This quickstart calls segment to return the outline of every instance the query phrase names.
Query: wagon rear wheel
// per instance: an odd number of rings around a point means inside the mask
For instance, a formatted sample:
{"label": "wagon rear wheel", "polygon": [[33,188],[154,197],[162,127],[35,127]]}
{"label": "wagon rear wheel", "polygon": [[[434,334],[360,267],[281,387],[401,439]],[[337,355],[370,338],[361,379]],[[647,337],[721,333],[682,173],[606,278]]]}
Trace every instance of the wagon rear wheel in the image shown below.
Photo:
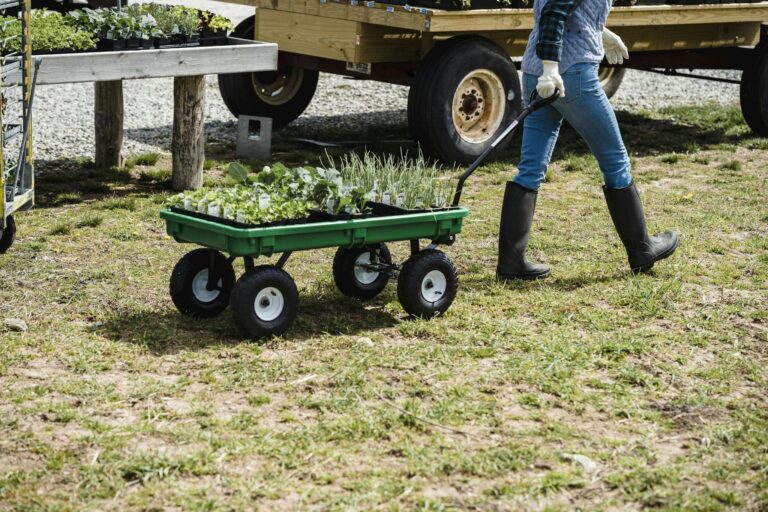
{"label": "wagon rear wheel", "polygon": [[188,253],[179,260],[172,273],[170,281],[170,295],[175,306],[182,314],[196,318],[208,318],[216,316],[225,310],[229,304],[230,294],[235,282],[235,275],[231,262],[222,254],[214,250],[201,248]]}
{"label": "wagon rear wheel", "polygon": [[[278,69],[275,71],[222,74],[218,76],[219,87],[222,98],[228,109],[237,117],[241,115],[252,115],[272,118],[275,129],[285,126],[300,116],[311,102],[316,89],[319,77],[319,71],[278,64]],[[255,16],[244,20],[234,30],[231,36],[246,39],[253,39],[255,34]]]}
{"label": "wagon rear wheel", "polygon": [[336,253],[333,264],[333,274],[335,282],[338,288],[344,295],[362,300],[368,300],[373,298],[383,291],[389,280],[389,275],[371,266],[378,264],[391,264],[391,257],[390,252],[385,244],[380,244],[375,246],[354,248],[339,248]]}
{"label": "wagon rear wheel", "polygon": [[471,35],[437,48],[420,63],[409,97],[409,122],[413,134],[427,155],[448,162],[471,163],[492,143],[495,138],[522,110],[520,82],[514,63],[504,49],[492,41]]}

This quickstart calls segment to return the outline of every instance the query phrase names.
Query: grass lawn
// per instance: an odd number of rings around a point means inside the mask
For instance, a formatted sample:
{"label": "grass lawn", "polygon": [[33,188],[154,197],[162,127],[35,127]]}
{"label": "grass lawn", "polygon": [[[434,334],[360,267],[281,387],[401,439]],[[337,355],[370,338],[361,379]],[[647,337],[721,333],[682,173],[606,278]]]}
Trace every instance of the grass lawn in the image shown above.
{"label": "grass lawn", "polygon": [[[143,156],[129,169],[99,172],[84,162],[41,163],[37,209],[17,216],[19,235],[13,250],[0,257],[0,318],[24,318],[30,330],[14,333],[0,325],[0,510],[176,509],[191,510],[283,509],[480,510],[768,510],[768,140],[750,137],[737,109],[706,106],[619,114],[652,230],[678,229],[682,247],[650,275],[632,276],[606,209],[595,162],[570,130],[566,130],[540,197],[531,240],[530,258],[552,265],[553,277],[542,282],[499,285],[494,278],[497,229],[503,183],[513,175],[516,151],[480,170],[463,195],[472,212],[456,244],[446,249],[460,270],[459,298],[445,316],[429,321],[406,320],[392,285],[369,304],[344,298],[331,279],[332,250],[295,254],[286,267],[298,284],[301,300],[299,316],[287,337],[260,343],[248,342],[235,328],[227,311],[214,321],[195,321],[177,314],[166,291],[172,267],[190,247],[169,240],[157,213],[167,195],[168,155]],[[318,152],[278,138],[275,158],[290,163],[315,162]],[[210,148],[207,181],[221,181],[231,148]],[[337,135],[376,139],[376,151],[399,151],[387,138],[402,139],[407,130],[398,133]],[[407,243],[390,246],[397,260],[407,257]]]}

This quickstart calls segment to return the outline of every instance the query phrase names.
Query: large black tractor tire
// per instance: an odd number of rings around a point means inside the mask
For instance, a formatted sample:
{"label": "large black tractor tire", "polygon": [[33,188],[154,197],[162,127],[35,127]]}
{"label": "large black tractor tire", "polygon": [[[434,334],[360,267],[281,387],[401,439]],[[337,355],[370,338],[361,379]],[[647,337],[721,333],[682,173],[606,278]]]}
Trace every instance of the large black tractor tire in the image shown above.
{"label": "large black tractor tire", "polygon": [[0,254],[7,252],[13,244],[15,239],[16,231],[16,226],[15,221],[12,215],[9,215],[6,219],[6,227],[0,233]]}
{"label": "large black tractor tire", "polygon": [[623,81],[626,72],[626,68],[610,67],[599,67],[598,76],[601,85],[606,95],[610,100],[617,92]]}
{"label": "large black tractor tire", "polygon": [[768,44],[761,42],[753,51],[755,57],[748,60],[750,64],[742,73],[740,92],[740,102],[743,115],[747,124],[756,135],[768,137]]}
{"label": "large black tractor tire", "polygon": [[520,79],[515,66],[507,52],[494,42],[478,36],[467,36],[450,40],[435,47],[421,62],[411,87],[408,112],[412,134],[426,155],[450,163],[471,163],[482,153],[522,110]]}
{"label": "large black tractor tire", "polygon": [[[306,109],[314,96],[319,77],[319,71],[279,64],[276,71],[238,73],[218,75],[219,88],[223,101],[234,116],[248,115],[272,118],[273,129],[281,128],[298,118]],[[232,37],[247,39],[254,39],[255,29],[255,17],[251,16],[242,21],[233,31]]]}

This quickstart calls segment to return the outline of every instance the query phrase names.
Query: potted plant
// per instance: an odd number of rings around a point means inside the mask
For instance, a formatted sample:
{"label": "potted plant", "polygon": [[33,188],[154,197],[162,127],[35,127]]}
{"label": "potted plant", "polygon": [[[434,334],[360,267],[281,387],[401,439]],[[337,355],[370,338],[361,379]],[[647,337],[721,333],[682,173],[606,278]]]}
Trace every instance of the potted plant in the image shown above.
{"label": "potted plant", "polygon": [[229,31],[235,28],[230,20],[217,14],[207,11],[200,11],[200,37],[201,45],[213,45],[226,38]]}

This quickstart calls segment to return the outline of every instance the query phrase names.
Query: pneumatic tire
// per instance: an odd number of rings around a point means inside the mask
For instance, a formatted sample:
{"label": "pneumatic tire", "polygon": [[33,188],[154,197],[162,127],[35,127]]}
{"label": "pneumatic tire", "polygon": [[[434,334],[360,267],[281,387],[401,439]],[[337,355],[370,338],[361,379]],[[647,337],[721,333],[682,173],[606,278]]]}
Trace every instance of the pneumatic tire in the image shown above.
{"label": "pneumatic tire", "polygon": [[598,78],[601,86],[609,99],[613,97],[617,92],[623,81],[626,72],[626,68],[601,66],[598,71]]}
{"label": "pneumatic tire", "polygon": [[338,288],[344,295],[362,300],[370,300],[376,296],[384,290],[389,280],[389,275],[379,272],[366,270],[363,266],[372,263],[380,263],[391,264],[392,258],[390,252],[385,244],[380,244],[371,247],[339,248],[336,252],[333,263],[333,277]]}
{"label": "pneumatic tire", "polygon": [[[172,300],[177,309],[183,314],[195,318],[209,318],[217,316],[227,308],[229,304],[231,291],[235,283],[235,275],[231,262],[220,252],[210,249],[201,248],[191,251],[181,258],[174,268],[171,276],[169,288]],[[215,269],[219,276],[216,284],[212,290],[208,290],[208,284],[210,272],[211,258],[213,256]]]}
{"label": "pneumatic tire", "polygon": [[6,227],[0,233],[0,254],[7,252],[13,244],[15,240],[16,228],[16,224],[13,215],[9,215],[6,219]]}
{"label": "pneumatic tire", "polygon": [[[315,93],[319,77],[319,71],[278,64],[278,70],[272,71],[222,74],[218,75],[219,88],[223,101],[234,116],[248,115],[272,118],[273,129],[282,128],[299,117],[309,105]],[[234,30],[230,36],[245,39],[254,39],[255,31],[255,17],[251,16],[242,21]]]}
{"label": "pneumatic tire", "polygon": [[493,41],[477,36],[464,37],[443,49],[433,58],[426,58],[416,75],[409,99],[410,125],[424,153],[428,156],[450,163],[471,163],[482,153],[522,110],[520,82],[516,68],[507,52]]}
{"label": "pneumatic tire", "polygon": [[298,291],[294,281],[286,271],[274,266],[261,266],[253,269],[244,274],[236,283],[231,296],[230,305],[236,325],[252,339],[260,339],[284,334],[292,324],[297,314],[299,301]]}
{"label": "pneumatic tire", "polygon": [[413,255],[403,266],[398,279],[398,299],[405,310],[410,316],[415,317],[429,319],[448,310],[455,298],[458,288],[458,274],[454,265],[447,255],[438,250],[428,249]]}
{"label": "pneumatic tire", "polygon": [[768,44],[762,42],[753,51],[754,57],[742,74],[740,89],[740,102],[742,113],[747,124],[756,135],[768,137]]}

